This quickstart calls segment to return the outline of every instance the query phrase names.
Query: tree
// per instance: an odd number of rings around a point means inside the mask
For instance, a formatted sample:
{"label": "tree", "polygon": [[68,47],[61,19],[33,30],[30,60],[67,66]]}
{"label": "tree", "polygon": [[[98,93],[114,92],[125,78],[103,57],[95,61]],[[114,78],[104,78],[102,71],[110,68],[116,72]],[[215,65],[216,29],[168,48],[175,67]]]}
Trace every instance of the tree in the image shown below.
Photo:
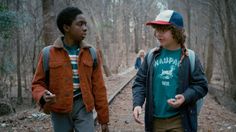
{"label": "tree", "polygon": [[101,37],[101,32],[100,34],[98,23],[96,19],[92,9],[88,6],[86,2],[83,2],[86,4],[84,4],[86,7],[89,12],[90,10],[90,13],[91,17],[90,15],[93,25],[95,26],[96,32],[95,30],[96,34],[95,36],[96,40],[96,47],[99,51],[101,55],[103,64],[103,68],[106,76],[109,77],[107,76],[111,76],[111,74],[110,70],[107,65],[105,58],[104,60],[104,56],[101,46],[102,48],[101,44],[101,40],[102,42]]}
{"label": "tree", "polygon": [[43,36],[45,44],[45,45],[49,45],[53,43],[56,38],[55,33],[55,28],[56,30],[55,23],[55,18],[54,7],[55,9],[54,4],[54,0],[42,0],[42,4],[43,16]]}
{"label": "tree", "polygon": [[211,77],[212,79],[213,69],[213,48],[214,50],[213,43],[214,27],[214,25],[212,23],[214,23],[214,11],[211,6],[207,6],[209,7],[209,23],[211,24],[207,24],[209,25],[208,30],[209,28],[209,32],[208,45],[206,53],[207,53],[206,64],[206,73],[207,79],[210,83]]}
{"label": "tree", "polygon": [[236,63],[235,58],[236,54],[234,50],[236,49],[234,42],[235,37],[233,37],[234,27],[233,27],[231,23],[232,23],[233,19],[235,19],[235,15],[232,15],[236,13],[235,10],[232,10],[235,4],[235,2],[231,0],[219,0],[213,1],[213,0],[208,3],[212,6],[215,11],[217,15],[219,27],[219,31],[222,36],[223,50],[224,68],[224,72],[225,70],[227,73],[229,86],[227,92],[230,93],[236,100],[236,90],[234,89],[236,78],[236,68],[235,70]]}
{"label": "tree", "polygon": [[[18,97],[17,102],[18,104],[22,104],[23,102],[22,94],[22,90],[21,75],[21,60],[20,62],[21,57],[21,53],[20,38],[20,33],[19,26],[17,26],[16,31],[16,41],[17,55],[16,53],[17,57],[16,55],[17,61],[17,78],[18,90],[17,99]],[[19,14],[20,8],[20,0],[17,0],[16,9]],[[19,16],[17,18],[19,21]]]}
{"label": "tree", "polygon": [[189,48],[192,48],[191,41],[191,30],[190,32],[191,28],[191,4],[190,6],[191,2],[190,0],[184,0],[186,10],[187,16],[187,20],[186,18],[187,24],[188,29],[187,27],[187,35],[188,33],[187,37],[188,35],[187,39],[187,43]]}

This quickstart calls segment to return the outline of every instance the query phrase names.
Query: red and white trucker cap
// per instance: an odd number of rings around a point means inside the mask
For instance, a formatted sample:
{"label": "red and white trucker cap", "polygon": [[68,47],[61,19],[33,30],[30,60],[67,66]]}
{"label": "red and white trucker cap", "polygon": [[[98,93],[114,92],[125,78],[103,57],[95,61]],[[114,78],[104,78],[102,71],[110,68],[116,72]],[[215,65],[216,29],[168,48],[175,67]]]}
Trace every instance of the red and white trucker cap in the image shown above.
{"label": "red and white trucker cap", "polygon": [[177,27],[178,28],[183,28],[183,18],[181,14],[173,10],[165,10],[159,13],[154,21],[147,22],[146,25],[173,25]]}

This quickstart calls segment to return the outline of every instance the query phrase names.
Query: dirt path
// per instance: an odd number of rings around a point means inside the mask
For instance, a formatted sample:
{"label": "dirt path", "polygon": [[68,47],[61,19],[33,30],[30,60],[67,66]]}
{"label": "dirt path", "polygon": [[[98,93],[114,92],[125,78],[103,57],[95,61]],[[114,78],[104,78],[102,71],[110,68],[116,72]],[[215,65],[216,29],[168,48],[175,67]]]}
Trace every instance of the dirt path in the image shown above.
{"label": "dirt path", "polygon": [[[205,98],[204,106],[203,107],[199,117],[199,132],[236,132],[236,114],[229,111],[222,106],[216,103],[211,95],[207,95]],[[138,124],[133,120],[132,113],[132,94],[131,87],[129,84],[129,87],[123,90],[119,96],[113,101],[114,105],[110,105],[110,128],[111,132],[142,132],[144,129],[144,127]]]}
{"label": "dirt path", "polygon": [[[137,124],[134,120],[132,114],[132,93],[131,86],[132,88],[131,82],[114,100],[110,106],[109,113],[110,111],[110,119],[109,128],[110,132],[143,132],[144,130],[144,126],[142,125]],[[140,119],[143,121],[144,117],[144,113],[143,113]]]}
{"label": "dirt path", "polygon": [[226,109],[222,106],[216,103],[216,102],[211,95],[208,94],[206,97],[204,105],[202,110],[200,114],[199,120],[199,124],[200,128],[199,131],[202,132],[236,132],[236,113],[233,113]]}

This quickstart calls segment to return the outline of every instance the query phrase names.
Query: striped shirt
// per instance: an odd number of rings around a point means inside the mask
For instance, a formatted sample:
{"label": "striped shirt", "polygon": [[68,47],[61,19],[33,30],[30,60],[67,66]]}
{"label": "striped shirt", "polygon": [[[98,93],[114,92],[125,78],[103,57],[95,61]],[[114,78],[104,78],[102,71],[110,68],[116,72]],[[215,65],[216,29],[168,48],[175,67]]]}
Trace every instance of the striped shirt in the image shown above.
{"label": "striped shirt", "polygon": [[65,49],[66,49],[71,61],[72,68],[73,78],[73,85],[74,91],[73,89],[74,97],[81,95],[80,84],[78,72],[78,67],[77,62],[80,49],[79,49],[77,45],[75,46],[70,47],[64,44]]}

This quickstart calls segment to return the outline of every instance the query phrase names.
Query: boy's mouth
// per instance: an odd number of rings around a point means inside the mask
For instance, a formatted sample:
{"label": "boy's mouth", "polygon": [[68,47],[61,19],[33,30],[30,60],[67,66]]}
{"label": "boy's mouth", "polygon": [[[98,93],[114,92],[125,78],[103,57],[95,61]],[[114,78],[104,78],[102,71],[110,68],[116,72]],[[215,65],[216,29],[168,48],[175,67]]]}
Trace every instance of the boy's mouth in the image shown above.
{"label": "boy's mouth", "polygon": [[82,36],[84,39],[86,37],[87,33],[83,33]]}

